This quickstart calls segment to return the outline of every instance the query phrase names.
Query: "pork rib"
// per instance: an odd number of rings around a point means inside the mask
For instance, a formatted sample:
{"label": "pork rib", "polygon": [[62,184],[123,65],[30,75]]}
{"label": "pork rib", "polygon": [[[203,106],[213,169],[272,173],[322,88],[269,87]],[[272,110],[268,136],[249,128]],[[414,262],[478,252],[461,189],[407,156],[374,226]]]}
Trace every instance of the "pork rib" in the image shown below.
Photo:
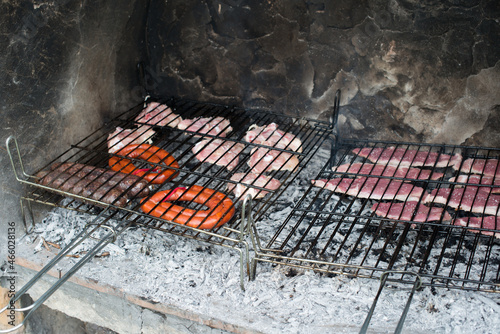
{"label": "pork rib", "polygon": [[265,145],[282,149],[290,150],[298,152],[302,152],[302,142],[298,137],[291,133],[287,133],[283,131],[278,129],[278,125],[275,123],[271,123],[264,126],[259,126],[255,124],[251,125],[245,135],[244,140],[250,143]]}
{"label": "pork rib", "polygon": [[360,198],[366,198],[380,200],[419,201],[424,192],[423,188],[396,180],[382,178],[368,177],[359,177],[355,179],[341,178],[336,178],[328,180],[324,179],[320,180],[312,180],[313,185],[334,191],[338,193],[344,193],[348,195]]}
{"label": "pork rib", "polygon": [[463,164],[457,164],[453,166],[455,170],[459,169],[461,173],[462,172],[467,173],[481,174],[485,176],[492,177],[500,177],[500,165],[498,159],[480,159],[470,158],[465,160],[464,160]]}
{"label": "pork rib", "polygon": [[[494,216],[486,216],[482,217],[466,217],[458,218],[453,221],[453,225],[482,228],[492,230],[500,230],[500,217]],[[487,235],[493,235],[497,238],[500,238],[500,232],[496,232],[483,230],[473,229],[469,229],[469,231],[477,233],[481,233]]]}
{"label": "pork rib", "polygon": [[435,189],[423,199],[423,203],[435,203],[447,205],[452,208],[465,211],[482,214],[499,215],[500,195],[493,195],[486,191],[483,191],[473,186],[472,187],[466,186],[467,187],[455,188],[443,188]]}
{"label": "pork rib", "polygon": [[442,208],[434,207],[430,207],[420,204],[416,200],[403,203],[376,203],[372,206],[372,210],[378,216],[386,218],[418,222],[423,222],[438,221],[442,218],[443,221],[447,221],[451,219],[451,215]]}
{"label": "pork rib", "polygon": [[242,144],[220,139],[212,139],[208,138],[198,142],[193,148],[192,151],[198,161],[224,166],[229,170],[231,170],[237,166],[239,161],[239,155],[244,149],[244,145]]}
{"label": "pork rib", "polygon": [[386,165],[386,164],[395,166],[404,167],[414,166],[415,167],[434,167],[441,168],[460,164],[462,157],[458,154],[451,156],[447,154],[441,154],[436,152],[420,151],[402,148],[389,147],[385,148],[381,147],[374,148],[366,147],[364,148],[356,148],[352,150],[352,152],[362,157],[366,158],[370,161],[379,164]]}
{"label": "pork rib", "polygon": [[180,115],[173,113],[172,109],[166,105],[155,102],[151,102],[147,104],[147,105],[136,118],[135,121],[151,125],[176,127],[182,119]]}
{"label": "pork rib", "polygon": [[233,130],[230,125],[230,121],[222,117],[198,117],[193,119],[185,119],[179,122],[177,126],[181,130],[196,132],[202,134],[207,134],[215,136],[224,137]]}
{"label": "pork rib", "polygon": [[251,172],[249,173],[237,173],[233,175],[230,179],[232,181],[239,182],[236,184],[232,183],[228,183],[227,188],[228,191],[233,191],[236,197],[242,200],[248,195],[255,199],[261,198],[265,196],[269,192],[256,188],[252,187],[252,186],[264,188],[269,189],[271,192],[279,188],[281,184],[279,180],[272,178],[268,176],[256,174]]}
{"label": "pork rib", "polygon": [[397,167],[389,165],[362,163],[354,163],[352,164],[345,164],[332,168],[332,171],[344,173],[365,174],[375,176],[382,176],[404,178],[410,180],[437,180],[443,177],[444,173],[433,172],[429,170],[409,167]]}

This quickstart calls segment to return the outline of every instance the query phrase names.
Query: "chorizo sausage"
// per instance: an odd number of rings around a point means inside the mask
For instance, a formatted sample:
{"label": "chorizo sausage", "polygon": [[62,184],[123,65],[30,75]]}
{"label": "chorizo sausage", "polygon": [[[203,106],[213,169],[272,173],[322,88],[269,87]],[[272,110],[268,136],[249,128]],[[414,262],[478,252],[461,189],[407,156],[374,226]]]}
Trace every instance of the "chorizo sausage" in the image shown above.
{"label": "chorizo sausage", "polygon": [[[179,165],[173,156],[165,150],[155,146],[147,144],[135,144],[133,145],[129,145],[118,151],[116,154],[143,160],[155,164],[161,164],[179,169]],[[179,173],[173,169],[166,168],[162,170],[152,169],[138,169],[129,159],[116,157],[111,157],[109,163],[111,169],[125,173],[139,176],[152,183],[158,184],[166,182],[167,180],[175,178]]]}
{"label": "chorizo sausage", "polygon": [[112,186],[100,184],[91,180],[83,179],[72,174],[56,171],[41,171],[35,175],[38,179],[37,181],[39,184],[54,188],[71,194],[106,203],[115,205],[119,207],[125,207],[128,202],[123,190],[111,187]]}
{"label": "chorizo sausage", "polygon": [[[172,190],[159,191],[147,200],[143,198],[141,210],[150,215],[175,222],[181,224],[201,229],[211,229],[222,225],[228,222],[234,215],[235,211],[233,202],[226,194],[207,188],[196,185],[194,185],[186,190],[183,188],[176,188]],[[194,210],[170,203],[168,201],[189,201],[204,205],[210,209],[207,210]]]}
{"label": "chorizo sausage", "polygon": [[142,179],[138,176],[114,171],[107,169],[79,163],[67,162],[65,163],[55,163],[50,166],[51,171],[52,170],[70,174],[82,178],[93,180],[98,184],[106,184],[120,189],[126,192],[127,196],[132,197],[145,197],[149,195],[150,191],[147,181]]}

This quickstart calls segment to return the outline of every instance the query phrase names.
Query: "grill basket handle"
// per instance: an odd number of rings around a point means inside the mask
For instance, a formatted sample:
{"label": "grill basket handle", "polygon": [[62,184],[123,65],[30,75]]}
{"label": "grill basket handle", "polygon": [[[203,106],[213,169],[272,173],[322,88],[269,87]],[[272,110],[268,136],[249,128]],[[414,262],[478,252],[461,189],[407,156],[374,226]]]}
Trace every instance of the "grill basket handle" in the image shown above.
{"label": "grill basket handle", "polygon": [[398,324],[394,333],[397,334],[401,334],[409,309],[411,303],[415,292],[422,287],[422,281],[419,275],[411,272],[403,271],[385,271],[380,278],[380,285],[371,307],[363,324],[359,333],[362,334],[366,334],[377,303],[381,293],[385,286],[387,280],[387,276],[392,273],[405,274],[415,275],[416,277],[411,291],[402,314],[399,320]]}

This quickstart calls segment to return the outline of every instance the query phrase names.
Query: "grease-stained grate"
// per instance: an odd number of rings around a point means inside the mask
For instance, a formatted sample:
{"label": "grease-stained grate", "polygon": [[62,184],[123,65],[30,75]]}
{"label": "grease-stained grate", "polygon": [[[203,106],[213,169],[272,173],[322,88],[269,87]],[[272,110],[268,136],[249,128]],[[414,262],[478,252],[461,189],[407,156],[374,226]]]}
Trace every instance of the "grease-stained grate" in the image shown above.
{"label": "grease-stained grate", "polygon": [[[499,213],[500,149],[492,148],[340,139],[334,146],[331,159],[322,169],[287,216],[277,222],[274,233],[266,233],[258,221],[254,222],[253,237],[257,250],[253,265],[260,261],[269,262],[334,274],[342,274],[355,277],[380,278],[384,271],[412,272],[421,276],[423,285],[442,286],[452,288],[500,292],[500,227],[496,220]],[[389,280],[414,284],[414,276],[402,273]]]}

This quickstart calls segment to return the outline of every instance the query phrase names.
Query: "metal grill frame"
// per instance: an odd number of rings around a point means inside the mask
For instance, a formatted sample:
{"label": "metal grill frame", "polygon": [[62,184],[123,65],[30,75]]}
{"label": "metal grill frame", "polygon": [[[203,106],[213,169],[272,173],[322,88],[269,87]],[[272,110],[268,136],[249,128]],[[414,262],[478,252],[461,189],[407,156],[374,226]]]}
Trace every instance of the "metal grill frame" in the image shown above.
{"label": "metal grill frame", "polygon": [[[110,132],[117,127],[128,128],[144,125],[134,120],[144,107],[143,103],[125,112],[72,146],[66,151],[34,172],[27,172],[24,167],[22,156],[15,137],[9,137],[6,144],[15,176],[18,182],[26,186],[26,192],[20,199],[26,232],[31,233],[35,224],[32,203],[39,203],[50,206],[73,210],[89,214],[90,220],[80,234],[78,235],[13,297],[12,302],[16,301],[67,254],[99,229],[105,229],[107,233],[100,239],[96,240],[95,246],[60,278],[47,292],[31,305],[14,311],[29,311],[23,322],[49,297],[80,268],[88,262],[108,244],[113,242],[128,229],[136,226],[193,239],[236,250],[240,255],[240,285],[244,290],[245,265],[249,274],[250,262],[248,236],[250,232],[250,222],[254,215],[262,215],[273,206],[278,197],[295,180],[317,151],[328,138],[332,126],[329,122],[288,116],[263,110],[251,110],[183,99],[168,98],[157,101],[168,106],[185,118],[224,116],[231,120],[231,125],[236,129],[231,137],[224,138],[207,134],[200,135],[203,138],[227,140],[243,144],[247,151],[255,147],[261,147],[293,154],[299,157],[299,165],[292,171],[276,170],[266,174],[281,181],[281,186],[273,191],[257,186],[248,186],[270,192],[264,198],[254,201],[248,196],[234,199],[237,214],[227,224],[208,230],[200,229],[153,217],[139,210],[140,204],[136,202],[131,206],[123,207],[91,199],[37,183],[35,175],[38,171],[45,170],[55,162],[77,162],[95,166],[105,167],[110,156],[120,156],[108,152],[107,137]],[[152,125],[147,125],[159,132],[153,144],[166,149],[178,159],[183,161],[179,168],[172,168],[179,172],[179,177],[167,181],[175,184],[170,188],[175,189],[183,183],[198,184],[223,192],[226,183],[238,183],[229,179],[231,173],[251,171],[246,163],[249,158],[248,151],[230,174],[222,167],[197,161],[190,152],[195,142],[200,140],[193,132],[169,128],[169,131]],[[250,124],[266,125],[276,121],[280,130],[298,135],[302,142],[303,152],[299,153],[285,148],[281,149],[264,145],[245,142],[243,137]],[[176,149],[183,147],[180,158]],[[73,199],[62,202],[63,197]],[[0,311],[4,312],[8,306],[4,306]],[[114,226],[110,221],[119,221]],[[163,185],[155,190],[162,190]],[[132,159],[135,163],[142,161]]]}
{"label": "metal grill frame", "polygon": [[[251,277],[256,275],[257,263],[264,262],[301,269],[311,270],[330,275],[343,275],[354,277],[381,279],[388,272],[396,272],[390,278],[384,277],[388,281],[409,284],[415,284],[415,275],[420,277],[422,286],[428,286],[500,293],[500,239],[470,230],[495,233],[500,231],[483,228],[458,226],[439,221],[425,223],[378,217],[369,209],[374,200],[356,198],[343,194],[335,194],[339,198],[333,209],[326,208],[328,201],[334,201],[334,192],[310,185],[290,214],[277,224],[276,232],[271,238],[263,239],[259,232],[259,221],[252,221],[251,237],[254,250]],[[330,169],[346,161],[351,163],[365,160],[350,154],[351,149],[359,147],[387,147],[391,146],[450,154],[461,153],[464,158],[500,158],[499,148],[450,145],[424,144],[405,142],[349,139],[340,137],[334,129],[331,138],[331,158],[318,173],[317,178],[373,176],[365,174],[334,172]],[[443,187],[474,186],[478,184],[449,182],[447,177],[436,181],[422,181],[418,183],[426,189]],[[375,176],[381,178],[409,181],[404,178]],[[470,269],[474,266],[479,268],[479,274],[475,275]],[[434,258],[433,267],[429,268],[430,258]],[[361,207],[350,211],[353,206]],[[431,168],[431,173],[439,169]],[[324,202],[317,206],[314,202]],[[382,246],[374,246],[381,241]],[[400,259],[407,255],[406,261]],[[327,242],[320,238],[328,238]],[[402,249],[410,246],[409,250]]]}

